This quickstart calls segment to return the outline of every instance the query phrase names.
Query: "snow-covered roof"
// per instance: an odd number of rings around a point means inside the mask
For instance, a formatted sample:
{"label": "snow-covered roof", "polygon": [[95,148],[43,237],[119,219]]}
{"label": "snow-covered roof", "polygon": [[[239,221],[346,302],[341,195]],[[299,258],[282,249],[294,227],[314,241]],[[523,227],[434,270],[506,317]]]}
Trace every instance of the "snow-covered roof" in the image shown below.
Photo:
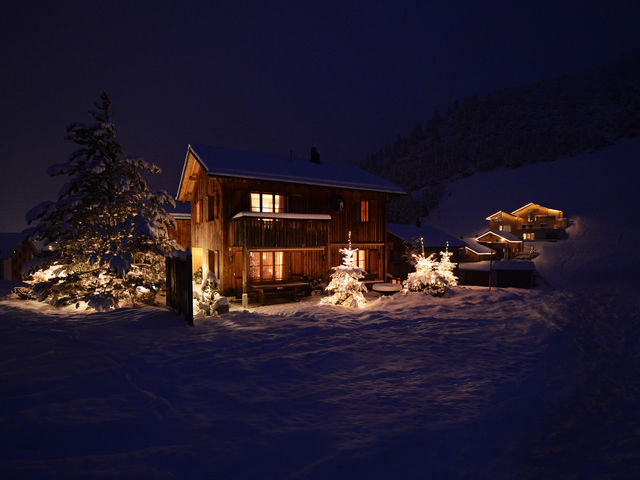
{"label": "snow-covered roof", "polygon": [[176,201],[176,206],[172,208],[172,207],[167,208],[167,213],[171,216],[176,220],[190,220],[191,216],[191,207],[190,202],[184,202]]}
{"label": "snow-covered roof", "polygon": [[331,220],[331,215],[327,214],[299,213],[283,213],[261,212],[248,212],[239,212],[232,217],[232,220],[244,217],[275,219],[288,219],[311,220]]}
{"label": "snow-covered roof", "polygon": [[520,238],[510,232],[492,230],[490,229],[481,235],[477,237],[476,236],[476,240],[482,241],[480,239],[486,235],[491,233],[503,239],[508,242],[523,242]]}
{"label": "snow-covered roof", "polygon": [[499,214],[501,214],[516,218],[517,218],[516,216],[510,213],[500,210],[486,217],[486,220],[491,220],[491,218]]}
{"label": "snow-covered roof", "polygon": [[445,247],[448,241],[450,247],[462,247],[466,245],[464,241],[446,233],[430,225],[420,226],[420,227],[410,224],[387,224],[387,231],[391,234],[409,243],[413,243],[417,241],[422,237],[423,241],[425,247]]}
{"label": "snow-covered roof", "polygon": [[4,259],[9,258],[15,249],[26,237],[25,233],[19,232],[6,232],[4,233],[0,233],[0,258]]}
{"label": "snow-covered roof", "polygon": [[478,242],[475,238],[471,237],[464,238],[467,248],[471,250],[475,253],[479,255],[483,255],[484,254],[489,255],[497,252],[489,247]]}
{"label": "snow-covered roof", "polygon": [[524,210],[526,210],[530,208],[535,208],[546,209],[546,210],[558,212],[560,215],[563,211],[543,206],[542,205],[531,202],[513,211],[512,214],[516,215]]}
{"label": "snow-covered roof", "polygon": [[488,272],[490,270],[517,271],[530,271],[535,269],[534,263],[529,261],[481,261],[479,262],[464,262],[459,264],[458,267],[460,270],[471,271],[484,271]]}
{"label": "snow-covered roof", "polygon": [[297,183],[400,194],[405,193],[401,188],[384,179],[380,178],[353,165],[330,163],[325,161],[321,163],[314,163],[309,160],[301,160],[269,154],[239,151],[197,144],[188,146],[186,163],[190,151],[207,173],[212,176],[222,176]]}

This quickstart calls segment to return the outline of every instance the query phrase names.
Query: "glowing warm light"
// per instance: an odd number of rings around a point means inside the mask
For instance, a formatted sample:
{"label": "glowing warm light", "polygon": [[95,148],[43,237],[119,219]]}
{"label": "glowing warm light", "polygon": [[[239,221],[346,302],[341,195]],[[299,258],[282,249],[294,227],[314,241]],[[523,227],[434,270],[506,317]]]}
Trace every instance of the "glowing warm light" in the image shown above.
{"label": "glowing warm light", "polygon": [[434,295],[444,295],[447,286],[453,286],[457,285],[457,278],[453,273],[456,264],[449,261],[453,253],[448,251],[448,242],[447,242],[445,251],[440,253],[441,257],[440,261],[436,260],[435,253],[425,257],[424,251],[423,238],[420,238],[421,246],[421,253],[418,255],[413,255],[416,271],[410,273],[403,285],[405,293],[412,292],[425,292]]}
{"label": "glowing warm light", "polygon": [[367,303],[364,294],[367,290],[366,286],[360,281],[365,275],[365,270],[357,265],[357,255],[358,249],[353,249],[351,242],[351,233],[349,230],[348,239],[348,247],[340,250],[343,255],[343,264],[333,268],[334,272],[331,276],[331,281],[326,290],[333,293],[332,295],[322,298],[320,303],[325,304],[341,305],[351,307],[362,307]]}

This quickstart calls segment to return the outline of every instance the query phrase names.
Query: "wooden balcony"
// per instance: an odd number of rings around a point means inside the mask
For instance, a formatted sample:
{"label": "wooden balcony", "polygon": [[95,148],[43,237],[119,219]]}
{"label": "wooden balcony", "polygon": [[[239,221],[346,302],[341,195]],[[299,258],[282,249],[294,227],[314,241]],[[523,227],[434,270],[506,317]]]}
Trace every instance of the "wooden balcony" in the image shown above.
{"label": "wooden balcony", "polygon": [[315,214],[270,213],[248,212],[240,212],[231,219],[231,245],[236,246],[245,246],[249,248],[311,248],[326,247],[328,243],[328,230],[330,215]]}

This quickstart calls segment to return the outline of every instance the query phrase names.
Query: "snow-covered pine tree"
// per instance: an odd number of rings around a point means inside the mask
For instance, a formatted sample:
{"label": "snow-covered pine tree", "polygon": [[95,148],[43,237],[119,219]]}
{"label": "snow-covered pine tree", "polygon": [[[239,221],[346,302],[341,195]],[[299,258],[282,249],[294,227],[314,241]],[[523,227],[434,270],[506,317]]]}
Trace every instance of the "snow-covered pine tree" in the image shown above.
{"label": "snow-covered pine tree", "polygon": [[448,252],[448,241],[444,252],[440,252],[441,257],[440,261],[437,265],[436,270],[441,282],[448,286],[456,286],[458,278],[454,275],[453,271],[456,264],[450,261],[450,259],[454,252]]}
{"label": "snow-covered pine tree", "polygon": [[73,123],[67,129],[66,138],[80,147],[71,154],[68,162],[51,166],[47,172],[53,176],[66,175],[70,179],[60,190],[57,201],[42,203],[27,213],[27,222],[36,225],[30,229],[30,237],[50,246],[31,265],[32,270],[39,268],[47,271],[39,275],[46,280],[34,284],[33,291],[38,299],[61,305],[85,301],[99,310],[104,306],[116,306],[121,299],[129,298],[135,301],[135,293],[156,288],[164,279],[164,267],[159,256],[175,246],[168,236],[166,226],[174,223],[165,211],[165,204],[176,205],[170,195],[164,191],[157,193],[150,192],[142,173],[161,173],[159,168],[140,159],[127,158],[116,140],[116,128],[111,118],[111,102],[104,92],[90,114],[95,122],[89,124]]}
{"label": "snow-covered pine tree", "polygon": [[438,262],[437,261],[434,254],[425,257],[423,241],[420,237],[421,249],[419,254],[412,254],[412,258],[415,265],[416,271],[409,273],[403,285],[405,292],[418,292],[427,290],[436,285],[438,280],[436,270]]}
{"label": "snow-covered pine tree", "polygon": [[347,306],[350,307],[358,307],[366,304],[366,300],[363,295],[367,290],[366,286],[360,281],[366,273],[364,269],[356,265],[355,256],[358,250],[352,248],[351,241],[351,232],[349,232],[349,237],[348,248],[340,249],[340,251],[343,255],[343,263],[339,266],[333,267],[334,272],[331,276],[331,280],[329,284],[325,289],[333,295],[322,298],[321,303]]}

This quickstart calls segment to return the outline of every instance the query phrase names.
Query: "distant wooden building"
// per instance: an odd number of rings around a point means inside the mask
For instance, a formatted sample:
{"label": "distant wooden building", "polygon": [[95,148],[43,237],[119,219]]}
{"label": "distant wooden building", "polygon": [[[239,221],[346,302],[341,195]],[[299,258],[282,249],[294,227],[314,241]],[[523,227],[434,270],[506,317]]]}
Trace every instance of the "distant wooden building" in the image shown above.
{"label": "distant wooden building", "polygon": [[479,242],[474,237],[464,238],[464,251],[461,257],[461,262],[472,262],[487,261],[497,257],[496,251],[490,248],[486,245]]}
{"label": "distant wooden building", "polygon": [[184,250],[191,248],[191,224],[190,203],[177,202],[175,209],[169,212],[169,214],[173,219],[176,225],[176,228],[170,227],[168,229],[169,236]]}
{"label": "distant wooden building", "polygon": [[404,193],[399,187],[352,166],[321,163],[316,153],[307,161],[271,155],[235,151],[200,145],[188,145],[177,196],[178,201],[191,202],[191,241],[193,270],[213,271],[220,280],[220,287],[225,295],[242,296],[244,303],[250,291],[258,291],[262,297],[267,290],[292,288],[311,279],[327,280],[333,266],[341,265],[342,259],[339,250],[347,245],[349,232],[353,247],[358,248],[357,263],[368,272],[368,280],[383,280],[386,275],[386,228],[385,207],[387,195]]}
{"label": "distant wooden building", "polygon": [[18,282],[22,280],[22,269],[25,263],[31,259],[36,252],[36,249],[31,241],[27,239],[25,235],[21,233],[0,233],[0,279]]}
{"label": "distant wooden building", "polygon": [[509,213],[503,211],[499,211],[485,218],[489,221],[489,230],[511,233],[526,241],[531,240],[558,239],[564,236],[568,222],[564,215],[563,211],[546,207],[533,203],[529,203]]}
{"label": "distant wooden building", "polygon": [[410,257],[409,250],[419,251],[421,238],[424,246],[425,256],[433,253],[437,255],[448,247],[449,251],[453,253],[450,261],[457,263],[461,261],[466,243],[462,240],[446,233],[432,226],[419,226],[408,224],[387,224],[387,248],[389,252],[389,258],[388,267],[389,277],[395,281],[403,280],[407,278],[408,273],[415,271]]}
{"label": "distant wooden building", "polygon": [[515,258],[518,254],[523,251],[523,241],[513,234],[509,232],[501,231],[494,231],[490,230],[475,238],[475,241],[489,248],[495,252],[494,260],[507,260]]}

